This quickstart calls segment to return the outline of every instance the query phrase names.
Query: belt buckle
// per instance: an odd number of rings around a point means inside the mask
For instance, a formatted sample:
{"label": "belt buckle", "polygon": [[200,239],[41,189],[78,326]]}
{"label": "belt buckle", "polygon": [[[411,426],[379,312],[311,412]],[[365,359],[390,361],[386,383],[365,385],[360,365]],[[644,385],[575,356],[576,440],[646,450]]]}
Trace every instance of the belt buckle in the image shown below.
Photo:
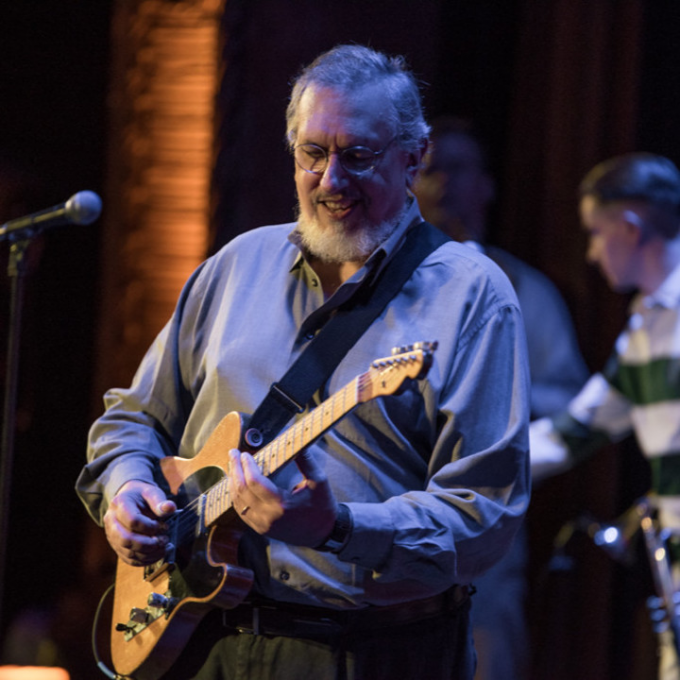
{"label": "belt buckle", "polygon": [[241,625],[236,627],[237,631],[242,634],[260,635],[260,608],[254,605],[251,610],[251,626]]}

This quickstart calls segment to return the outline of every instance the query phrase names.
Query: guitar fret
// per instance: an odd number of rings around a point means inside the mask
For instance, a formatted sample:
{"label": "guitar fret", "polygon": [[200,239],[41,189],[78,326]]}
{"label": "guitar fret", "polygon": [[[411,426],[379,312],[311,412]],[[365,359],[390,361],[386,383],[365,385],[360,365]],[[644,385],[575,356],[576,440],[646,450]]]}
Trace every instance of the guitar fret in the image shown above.
{"label": "guitar fret", "polygon": [[314,409],[311,413],[305,428],[304,429],[305,436],[304,439],[304,444],[303,448],[311,443],[318,435],[321,431],[318,422],[319,418],[318,409]]}
{"label": "guitar fret", "polygon": [[266,453],[270,446],[266,446],[261,450],[253,455],[254,459],[260,469],[265,476],[269,476],[270,472],[269,466],[269,462],[266,456]]}
{"label": "guitar fret", "polygon": [[316,409],[310,413],[308,417],[304,418],[301,422],[302,426],[302,434],[301,449],[311,442],[314,436],[315,431],[315,427]]}
{"label": "guitar fret", "polygon": [[328,428],[334,422],[335,418],[336,406],[338,399],[338,393],[336,393],[326,402],[327,406],[325,408],[322,412],[322,427]]}
{"label": "guitar fret", "polygon": [[282,464],[282,460],[281,445],[282,443],[280,439],[276,439],[274,447],[275,453],[275,467],[278,468]]}
{"label": "guitar fret", "polygon": [[206,526],[212,523],[215,516],[215,505],[214,501],[219,489],[219,483],[205,493],[206,500],[203,509],[204,519],[204,523]]}
{"label": "guitar fret", "polygon": [[[303,440],[302,433],[302,429],[300,426],[301,420],[292,427],[291,440],[291,456],[300,448]],[[299,440],[300,445],[296,445],[296,440]]]}
{"label": "guitar fret", "polygon": [[219,481],[219,487],[222,491],[222,493],[213,494],[214,496],[214,500],[212,504],[212,511],[210,521],[212,522],[216,520],[222,513],[222,500],[224,497],[224,493],[226,490],[226,484],[224,480]]}
{"label": "guitar fret", "polygon": [[228,484],[225,476],[204,494],[205,500],[203,511],[204,519],[204,525],[209,526],[217,520],[231,505],[229,498]]}
{"label": "guitar fret", "polygon": [[278,440],[276,440],[270,444],[263,450],[263,454],[266,454],[265,461],[262,467],[267,469],[269,474],[271,473],[272,467],[276,468],[276,463],[278,460]]}

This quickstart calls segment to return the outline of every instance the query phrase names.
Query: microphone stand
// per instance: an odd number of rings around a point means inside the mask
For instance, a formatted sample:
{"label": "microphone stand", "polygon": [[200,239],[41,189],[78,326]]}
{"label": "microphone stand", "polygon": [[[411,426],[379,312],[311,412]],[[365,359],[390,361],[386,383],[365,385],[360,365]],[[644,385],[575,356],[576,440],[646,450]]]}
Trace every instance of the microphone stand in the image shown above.
{"label": "microphone stand", "polygon": [[636,504],[645,541],[645,545],[651,569],[656,595],[648,598],[647,602],[654,631],[660,635],[669,629],[676,654],[680,659],[680,594],[676,591],[667,542],[668,532],[652,519],[652,505],[649,498],[644,498]]}
{"label": "microphone stand", "polygon": [[15,241],[11,244],[8,267],[8,275],[11,279],[10,308],[6,368],[5,398],[3,411],[2,442],[0,465],[0,631],[3,630],[5,571],[7,549],[8,523],[10,500],[11,481],[14,452],[14,434],[16,422],[20,335],[25,276],[27,267],[26,260],[26,251],[30,242],[29,238]]}
{"label": "microphone stand", "polygon": [[71,223],[78,224],[89,224],[98,218],[101,210],[101,200],[95,192],[85,191],[73,195],[64,203],[0,225],[0,241],[8,238],[11,244],[7,275],[11,278],[10,318],[9,316],[5,400],[3,412],[2,439],[0,456],[0,633],[3,632],[4,594],[11,481],[14,452],[14,437],[16,418],[20,334],[22,310],[24,295],[24,281],[27,268],[26,253],[30,240],[45,227]]}

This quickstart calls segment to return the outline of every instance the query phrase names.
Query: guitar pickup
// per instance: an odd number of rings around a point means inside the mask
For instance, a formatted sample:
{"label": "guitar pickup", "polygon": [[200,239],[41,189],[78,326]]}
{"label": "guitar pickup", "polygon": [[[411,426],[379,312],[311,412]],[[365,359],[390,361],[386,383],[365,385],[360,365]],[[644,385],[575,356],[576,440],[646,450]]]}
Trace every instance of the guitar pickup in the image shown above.
{"label": "guitar pickup", "polygon": [[152,582],[166,572],[174,570],[175,566],[175,546],[169,543],[167,547],[171,550],[166,550],[166,556],[155,563],[144,567],[144,580]]}

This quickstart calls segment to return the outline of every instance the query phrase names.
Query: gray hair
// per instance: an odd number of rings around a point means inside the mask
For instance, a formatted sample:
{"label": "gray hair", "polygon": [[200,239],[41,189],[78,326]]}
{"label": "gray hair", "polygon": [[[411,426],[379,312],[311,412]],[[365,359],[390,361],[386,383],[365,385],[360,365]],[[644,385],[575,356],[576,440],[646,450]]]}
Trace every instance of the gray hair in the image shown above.
{"label": "gray hair", "polygon": [[312,85],[342,89],[351,92],[369,84],[378,84],[384,87],[387,99],[393,105],[386,113],[386,117],[395,130],[400,145],[407,151],[415,151],[428,138],[430,129],[424,117],[418,84],[412,72],[408,69],[404,58],[400,56],[391,57],[361,45],[339,45],[316,58],[311,64],[304,68],[294,81],[289,104],[286,113],[288,145],[292,148],[297,138],[299,104],[306,89]]}

